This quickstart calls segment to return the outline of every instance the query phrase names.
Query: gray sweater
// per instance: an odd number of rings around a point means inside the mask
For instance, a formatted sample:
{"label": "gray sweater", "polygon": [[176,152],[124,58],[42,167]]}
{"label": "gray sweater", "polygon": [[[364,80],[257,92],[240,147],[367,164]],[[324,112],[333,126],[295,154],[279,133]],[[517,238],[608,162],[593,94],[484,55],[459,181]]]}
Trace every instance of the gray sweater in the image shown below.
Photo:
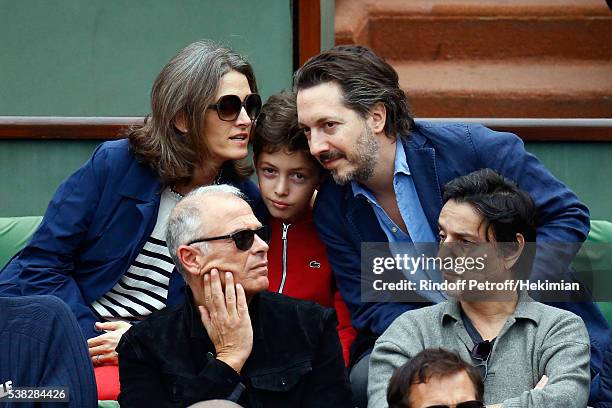
{"label": "gray sweater", "polygon": [[[521,293],[515,312],[509,317],[496,339],[488,364],[488,373],[485,383],[485,404],[502,404],[506,407],[586,408],[589,393],[590,379],[589,363],[590,359],[589,337],[583,321],[573,313],[533,301],[525,293]],[[387,385],[394,370],[405,363],[423,349],[440,347],[457,352],[467,362],[474,364],[479,363],[471,358],[470,351],[474,344],[466,330],[461,318],[460,305],[455,299],[443,303],[407,312],[396,319],[377,341],[370,359],[368,391],[368,408],[387,407],[386,394]],[[548,383],[541,391],[533,389],[544,374],[549,377]]]}

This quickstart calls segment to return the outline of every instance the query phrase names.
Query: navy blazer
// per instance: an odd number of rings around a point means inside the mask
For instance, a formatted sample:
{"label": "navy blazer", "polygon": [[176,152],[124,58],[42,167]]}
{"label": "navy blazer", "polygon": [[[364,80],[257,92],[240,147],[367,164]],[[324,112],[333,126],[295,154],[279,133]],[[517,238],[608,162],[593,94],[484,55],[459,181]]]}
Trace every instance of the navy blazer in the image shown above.
{"label": "navy blazer", "polygon": [[[72,309],[86,338],[98,336],[93,324],[99,319],[90,307],[91,303],[109,291],[129,268],[149,237],[156,223],[162,188],[156,173],[147,165],[136,160],[127,139],[102,143],[83,166],[62,183],[49,204],[41,224],[26,247],[10,261],[0,273],[0,295],[15,295],[52,294],[64,300]],[[226,180],[221,181],[234,185],[246,194],[257,215],[262,215],[263,204],[256,186],[250,181]],[[168,306],[184,303],[184,281],[175,268],[170,278],[167,302]]]}
{"label": "navy blazer", "polygon": [[[589,212],[572,191],[552,175],[537,158],[526,151],[520,138],[510,133],[496,132],[479,125],[457,124],[437,124],[418,121],[409,137],[398,138],[403,145],[419,199],[432,232],[438,231],[438,217],[442,207],[442,192],[445,184],[455,178],[483,168],[490,168],[517,182],[520,188],[530,193],[534,200],[538,211],[537,241],[542,242],[580,243],[584,241],[589,231]],[[386,238],[370,205],[363,196],[354,197],[350,183],[341,187],[329,179],[321,188],[314,209],[314,220],[319,233],[327,248],[328,257],[334,271],[337,284],[350,310],[353,324],[359,330],[380,335],[396,317],[408,310],[428,305],[424,303],[361,303],[360,266],[361,242],[387,242]],[[591,336],[593,357],[600,367],[601,352],[605,347],[609,330],[608,324],[596,304],[587,302],[556,304],[582,316]],[[558,260],[544,259],[538,254],[534,263],[534,273],[544,277],[549,271],[551,262],[564,262],[566,268],[574,254]]]}

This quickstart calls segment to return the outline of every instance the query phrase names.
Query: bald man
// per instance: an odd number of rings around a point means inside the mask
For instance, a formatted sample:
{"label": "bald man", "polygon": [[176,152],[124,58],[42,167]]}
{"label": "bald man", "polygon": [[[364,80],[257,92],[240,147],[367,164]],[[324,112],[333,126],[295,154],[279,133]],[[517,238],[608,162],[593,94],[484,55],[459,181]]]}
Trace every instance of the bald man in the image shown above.
{"label": "bald man", "polygon": [[230,401],[224,400],[219,400],[210,400],[202,402],[199,402],[188,407],[189,408],[241,408],[240,405]]}
{"label": "bald man", "polygon": [[272,407],[300,406],[305,407],[351,407],[351,398],[336,327],[335,313],[314,303],[292,299],[278,294],[267,292],[267,230],[257,219],[240,191],[227,184],[197,188],[177,204],[168,220],[166,237],[169,250],[187,285],[187,302],[183,305],[155,313],[124,335],[118,348],[121,386],[120,405],[132,407],[183,407],[200,401],[220,399],[236,402],[245,407],[259,406]]}

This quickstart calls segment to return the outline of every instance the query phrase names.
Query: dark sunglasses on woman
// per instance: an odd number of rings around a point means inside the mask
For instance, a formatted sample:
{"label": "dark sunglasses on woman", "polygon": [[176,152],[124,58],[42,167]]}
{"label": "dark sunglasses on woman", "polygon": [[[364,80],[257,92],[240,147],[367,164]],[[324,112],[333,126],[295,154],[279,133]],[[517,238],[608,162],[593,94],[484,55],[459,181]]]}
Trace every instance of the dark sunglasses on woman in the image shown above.
{"label": "dark sunglasses on woman", "polygon": [[269,230],[265,225],[255,230],[247,229],[241,230],[227,235],[205,238],[196,239],[188,242],[187,245],[191,245],[195,243],[206,242],[215,240],[232,239],[239,250],[246,251],[250,249],[254,242],[254,236],[256,235],[260,237],[264,242],[269,243]]}
{"label": "dark sunglasses on woman", "polygon": [[216,110],[220,120],[225,121],[235,121],[238,117],[243,107],[251,120],[254,121],[260,113],[262,106],[261,98],[258,94],[254,93],[246,96],[243,102],[238,95],[225,95],[219,98],[216,104],[210,104],[208,108],[212,108]]}
{"label": "dark sunglasses on woman", "polygon": [[485,405],[480,401],[474,400],[470,400],[472,401],[465,401],[451,406],[447,405],[436,405],[425,407],[428,408],[485,408]]}

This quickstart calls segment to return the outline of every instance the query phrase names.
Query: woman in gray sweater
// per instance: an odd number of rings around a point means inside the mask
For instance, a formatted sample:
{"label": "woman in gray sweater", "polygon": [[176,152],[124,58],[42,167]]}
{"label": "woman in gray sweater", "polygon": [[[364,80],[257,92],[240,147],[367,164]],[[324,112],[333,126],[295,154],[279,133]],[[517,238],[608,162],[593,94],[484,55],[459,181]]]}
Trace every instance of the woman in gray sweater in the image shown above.
{"label": "woman in gray sweater", "polygon": [[[533,301],[525,292],[504,283],[512,282],[520,271],[529,270],[534,250],[525,243],[535,241],[535,208],[530,197],[510,182],[491,170],[485,169],[454,180],[445,187],[444,204],[439,218],[441,249],[439,255],[485,257],[485,268],[459,275],[454,271],[444,271],[445,282],[456,284],[449,300],[433,306],[407,312],[399,317],[377,341],[370,360],[368,392],[368,408],[387,407],[387,384],[394,371],[424,349],[440,347],[455,351],[465,360],[480,368],[485,387],[484,400],[488,407],[537,407],[586,408],[589,393],[590,377],[589,367],[590,355],[589,337],[583,321],[572,313]],[[469,284],[473,282],[490,285],[468,291]],[[466,281],[464,288],[457,282]]]}

